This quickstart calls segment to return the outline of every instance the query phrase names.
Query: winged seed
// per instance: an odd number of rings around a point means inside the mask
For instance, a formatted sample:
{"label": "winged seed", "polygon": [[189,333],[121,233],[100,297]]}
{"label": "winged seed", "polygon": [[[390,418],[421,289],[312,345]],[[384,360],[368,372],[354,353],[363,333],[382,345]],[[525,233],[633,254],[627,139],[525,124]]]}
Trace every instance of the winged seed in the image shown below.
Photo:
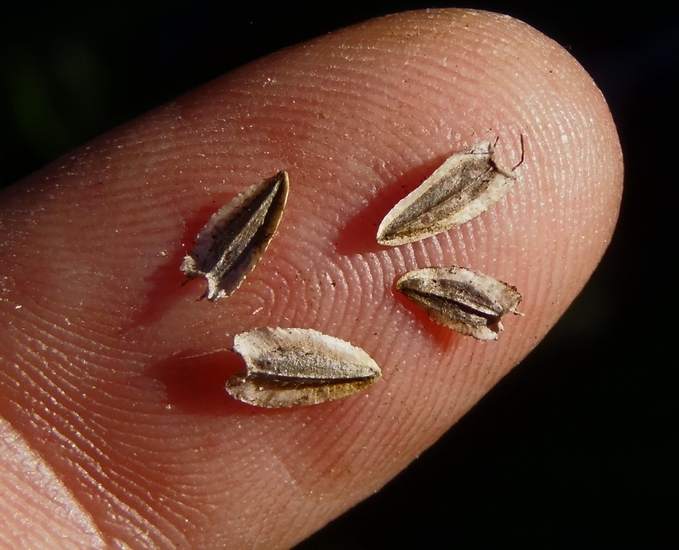
{"label": "winged seed", "polygon": [[201,297],[213,301],[230,296],[241,284],[245,278],[254,268],[266,250],[278,226],[286,203],[289,187],[289,179],[286,172],[282,171],[272,177],[265,179],[253,185],[217,211],[208,221],[196,236],[194,248],[184,259],[180,269],[187,277],[186,282],[201,275],[207,280],[207,289]]}
{"label": "winged seed", "polygon": [[400,278],[396,285],[398,290],[422,308],[433,321],[462,333],[481,340],[495,340],[503,329],[500,318],[509,312],[519,315],[524,315],[516,309],[522,298],[516,288],[487,275],[465,268],[453,266],[451,267],[433,267],[411,271]]}
{"label": "winged seed", "polygon": [[226,384],[226,391],[234,398],[247,404],[269,408],[287,407],[316,404],[348,396],[368,388],[381,377],[381,370],[375,362],[365,351],[342,340],[311,329],[291,328],[267,328],[256,329],[237,335],[234,339],[234,350],[242,356],[246,363],[246,371],[232,376]]}
{"label": "winged seed", "polygon": [[[430,237],[464,223],[483,213],[493,204],[502,198],[512,186],[515,180],[514,169],[520,165],[523,159],[511,170],[504,169],[494,161],[494,144],[484,141],[456,153],[450,157],[428,178],[416,189],[395,205],[382,221],[377,231],[377,240],[381,245],[395,246],[421,240]],[[521,141],[523,151],[523,137]]]}

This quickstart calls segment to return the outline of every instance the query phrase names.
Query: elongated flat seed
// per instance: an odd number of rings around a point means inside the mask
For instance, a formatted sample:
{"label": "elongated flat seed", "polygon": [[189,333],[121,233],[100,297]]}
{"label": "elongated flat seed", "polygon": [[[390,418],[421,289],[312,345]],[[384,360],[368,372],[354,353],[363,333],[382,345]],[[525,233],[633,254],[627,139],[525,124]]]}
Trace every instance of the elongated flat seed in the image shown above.
{"label": "elongated flat seed", "polygon": [[187,276],[187,281],[202,275],[207,280],[207,290],[201,297],[213,301],[229,296],[239,287],[245,278],[254,268],[266,250],[279,224],[287,199],[289,187],[289,180],[286,172],[282,171],[272,177],[265,179],[253,185],[215,213],[197,235],[194,248],[184,259],[180,269]]}
{"label": "elongated flat seed", "polygon": [[428,178],[416,189],[395,205],[380,224],[377,234],[377,240],[380,244],[394,246],[417,241],[430,237],[464,223],[479,215],[504,196],[511,187],[516,179],[513,171],[502,168],[495,163],[493,145],[489,142],[480,142],[451,156]]}
{"label": "elongated flat seed", "polygon": [[234,350],[242,356],[246,363],[246,372],[234,374],[226,384],[226,391],[237,400],[260,407],[273,408],[316,404],[348,396],[370,387],[381,377],[381,370],[375,362],[365,351],[342,340],[311,329],[289,328],[267,328],[256,329],[237,335],[234,339]]}
{"label": "elongated flat seed", "polygon": [[397,283],[397,289],[421,307],[433,321],[462,333],[481,340],[495,340],[503,329],[500,318],[509,312],[519,315],[524,315],[516,309],[522,298],[516,288],[489,276],[465,268],[453,266],[454,267],[435,267],[415,270],[404,275]]}

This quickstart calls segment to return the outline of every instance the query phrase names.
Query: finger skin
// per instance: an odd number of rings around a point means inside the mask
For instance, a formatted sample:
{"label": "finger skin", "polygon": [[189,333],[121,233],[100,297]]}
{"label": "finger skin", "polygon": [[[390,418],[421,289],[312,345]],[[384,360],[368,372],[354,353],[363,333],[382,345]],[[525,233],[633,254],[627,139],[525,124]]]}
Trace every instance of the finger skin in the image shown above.
{"label": "finger skin", "polygon": [[[261,59],[94,141],[7,190],[0,209],[6,236],[1,248],[2,363],[0,412],[52,475],[78,520],[63,527],[65,534],[80,526],[103,544],[176,548],[285,548],[297,542],[385,484],[456,421],[539,342],[587,281],[610,240],[619,208],[623,163],[616,131],[604,99],[587,74],[565,50],[527,25],[505,16],[463,9],[400,14],[366,22]],[[222,389],[226,379],[244,366],[228,349],[237,333],[263,326],[313,328],[364,348],[380,365],[385,377],[367,392],[339,401],[289,410],[261,410],[231,400]],[[452,153],[482,140],[497,141],[497,160],[508,168],[519,162],[521,134],[525,141],[525,161],[517,170],[518,181],[506,197],[472,222],[425,241],[391,248],[377,245],[374,232],[388,210]],[[202,280],[182,285],[179,266],[197,231],[215,210],[252,184],[281,170],[290,172],[291,192],[279,230],[262,261],[234,295],[215,304],[196,300],[205,290]],[[405,271],[438,264],[470,267],[516,286],[523,293],[522,316],[502,319],[506,328],[497,342],[480,342],[440,328],[394,293],[394,283]],[[17,521],[10,531],[19,537],[31,527]]]}

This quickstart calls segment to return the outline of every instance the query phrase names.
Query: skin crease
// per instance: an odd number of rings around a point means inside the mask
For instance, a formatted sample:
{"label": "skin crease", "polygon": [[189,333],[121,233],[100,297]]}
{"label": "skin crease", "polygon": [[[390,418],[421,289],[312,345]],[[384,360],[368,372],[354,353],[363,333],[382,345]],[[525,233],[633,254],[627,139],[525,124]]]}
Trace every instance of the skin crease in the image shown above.
{"label": "skin crease", "polygon": [[[1,342],[0,409],[2,547],[288,548],[384,485],[448,429],[537,344],[583,287],[609,243],[619,208],[623,169],[617,134],[604,99],[588,75],[565,50],[529,26],[505,16],[461,9],[397,14],[345,29],[254,62],[86,145],[5,191],[0,209],[6,239],[0,244]],[[262,410],[233,401],[223,390],[225,380],[244,366],[229,349],[235,334],[260,326],[313,328],[363,347],[381,366],[384,377],[369,390],[346,399],[305,408]],[[520,158],[520,134],[525,138],[526,158],[508,195],[472,222],[421,242],[395,247],[378,246],[374,235],[383,215],[452,153],[482,140],[496,140],[497,162],[510,169]],[[215,304],[197,300],[206,287],[200,278],[183,286],[179,266],[197,231],[215,210],[253,183],[284,169],[290,173],[290,197],[278,231],[262,261],[234,295]],[[395,281],[409,269],[452,264],[473,268],[516,286],[523,293],[522,317],[506,316],[498,342],[479,342],[436,325],[394,291]]]}

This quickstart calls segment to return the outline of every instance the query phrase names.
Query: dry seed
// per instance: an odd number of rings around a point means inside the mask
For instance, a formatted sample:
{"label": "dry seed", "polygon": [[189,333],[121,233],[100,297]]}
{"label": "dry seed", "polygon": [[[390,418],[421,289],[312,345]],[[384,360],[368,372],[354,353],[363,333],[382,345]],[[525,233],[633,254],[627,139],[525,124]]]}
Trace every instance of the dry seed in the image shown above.
{"label": "dry seed", "polygon": [[365,351],[342,340],[311,329],[288,328],[258,328],[234,337],[234,350],[242,356],[246,363],[246,372],[234,374],[226,384],[226,391],[237,400],[256,406],[271,408],[316,404],[344,397],[368,388],[381,377],[381,370],[375,362]]}
{"label": "dry seed", "polygon": [[280,220],[286,203],[290,181],[286,172],[282,171],[272,177],[265,179],[253,185],[215,213],[197,235],[194,248],[184,259],[180,269],[187,277],[186,281],[202,275],[207,281],[207,290],[201,297],[213,301],[229,296],[239,287],[244,279],[254,268],[266,250],[275,232]]}
{"label": "dry seed", "polygon": [[516,288],[489,276],[465,268],[453,266],[454,267],[433,267],[412,271],[400,278],[396,285],[398,290],[421,307],[433,321],[480,340],[496,340],[503,327],[500,321],[501,317],[509,312],[519,315],[524,315],[516,309],[522,298]]}
{"label": "dry seed", "polygon": [[501,167],[494,161],[494,146],[489,142],[481,142],[452,155],[428,178],[416,189],[403,199],[388,213],[378,228],[377,240],[380,244],[394,246],[417,241],[430,237],[464,223],[486,211],[491,205],[499,200],[508,192],[515,180],[514,170],[523,162],[523,137],[521,137],[522,151],[522,159],[511,171]]}

